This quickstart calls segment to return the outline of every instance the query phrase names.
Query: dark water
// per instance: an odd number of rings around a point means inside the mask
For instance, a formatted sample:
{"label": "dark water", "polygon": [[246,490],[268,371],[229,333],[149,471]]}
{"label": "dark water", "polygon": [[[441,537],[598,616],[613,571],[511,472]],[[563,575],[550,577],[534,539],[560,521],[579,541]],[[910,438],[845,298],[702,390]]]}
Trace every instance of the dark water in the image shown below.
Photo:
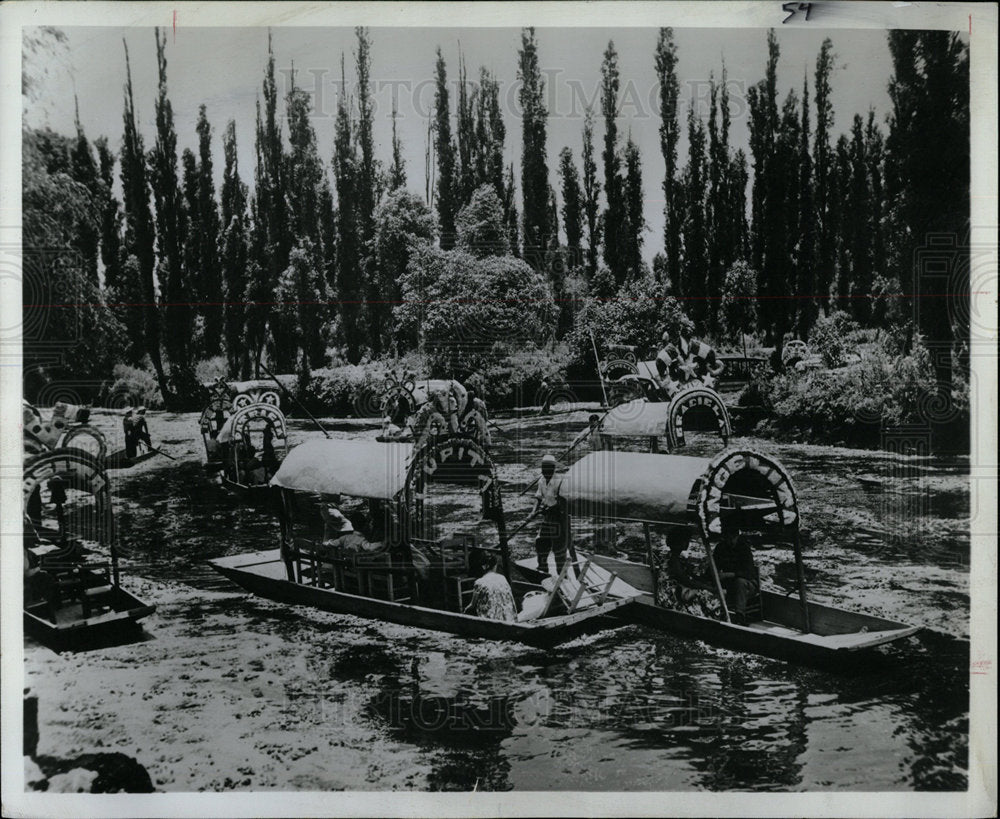
{"label": "dark water", "polygon": [[[205,669],[197,703],[217,727],[189,752],[224,758],[238,738],[269,764],[249,766],[250,774],[189,775],[183,787],[220,789],[369,787],[445,790],[958,790],[966,788],[968,761],[968,564],[970,516],[967,461],[892,458],[886,454],[755,441],[736,441],[776,455],[794,477],[806,530],[806,554],[812,598],[926,627],[916,638],[876,655],[860,669],[823,670],[732,652],[630,626],[543,651],[288,607],[240,594],[203,563],[209,557],[275,546],[276,524],[209,483],[199,463],[195,416],[163,416],[156,421],[184,462],[166,462],[117,478],[116,505],[128,576],[148,580],[178,597],[177,605],[162,605],[150,629],[156,639],[107,660],[95,655],[88,664],[154,662],[161,653],[180,653]],[[502,421],[495,438],[511,526],[521,519],[531,504],[515,494],[533,478],[542,452],[562,450],[586,421],[586,412],[520,422]],[[791,555],[775,548],[761,555],[762,573],[777,587],[793,584]],[[269,682],[256,710],[227,690],[230,679],[243,679],[248,670]],[[686,454],[714,454],[717,442],[697,436]],[[241,668],[229,673],[225,652],[237,641]],[[256,730],[242,735],[233,727],[252,717]],[[527,555],[531,540],[523,536],[514,548]],[[374,433],[344,429],[338,437]],[[164,697],[174,684],[165,672]],[[165,789],[182,785],[160,778]]]}

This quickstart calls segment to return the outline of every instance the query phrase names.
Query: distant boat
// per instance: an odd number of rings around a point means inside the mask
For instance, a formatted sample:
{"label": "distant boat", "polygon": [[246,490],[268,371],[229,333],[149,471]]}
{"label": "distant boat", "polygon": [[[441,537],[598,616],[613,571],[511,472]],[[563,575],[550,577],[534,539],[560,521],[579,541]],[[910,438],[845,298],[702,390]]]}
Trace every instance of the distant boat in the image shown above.
{"label": "distant boat", "polygon": [[[121,586],[110,496],[110,482],[99,460],[79,449],[55,449],[30,458],[25,462],[23,484],[25,505],[24,534],[24,631],[55,650],[77,650],[136,637],[140,630],[137,622],[155,611],[155,606],[147,604]],[[108,559],[91,550],[91,546],[108,550]],[[70,494],[74,495],[72,509],[63,507]],[[90,503],[80,503],[79,496],[90,496]],[[54,509],[57,526],[50,525]]]}

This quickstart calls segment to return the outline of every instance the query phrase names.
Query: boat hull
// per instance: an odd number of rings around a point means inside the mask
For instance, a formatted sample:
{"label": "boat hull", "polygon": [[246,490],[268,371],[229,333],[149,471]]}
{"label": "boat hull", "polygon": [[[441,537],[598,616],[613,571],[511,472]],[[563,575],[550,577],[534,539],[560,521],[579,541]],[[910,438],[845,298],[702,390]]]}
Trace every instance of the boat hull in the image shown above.
{"label": "boat hull", "polygon": [[[607,556],[579,554],[581,560],[589,559],[643,594],[615,615],[626,621],[726,648],[783,659],[809,663],[838,663],[863,656],[872,649],[914,635],[920,628],[886,619],[809,602],[810,632],[803,632],[803,614],[798,598],[764,590],[761,595],[764,619],[744,626],[673,610],[656,604],[653,595],[652,574],[647,566]],[[529,579],[535,575],[531,560],[518,562],[518,567]]]}
{"label": "boat hull", "polygon": [[537,622],[512,623],[403,603],[389,601],[296,583],[288,580],[278,550],[213,559],[210,565],[239,586],[256,595],[280,602],[309,606],[335,613],[346,614],[470,637],[518,642],[541,647],[555,645],[593,631],[622,626],[625,621],[612,619],[609,615],[629,604],[629,599],[617,599],[580,612],[548,618]]}
{"label": "boat hull", "polygon": [[80,606],[75,606],[73,611],[66,605],[57,610],[56,622],[52,622],[45,614],[45,603],[25,606],[23,614],[24,633],[55,651],[74,651],[133,641],[142,634],[141,620],[155,611],[156,607],[145,603],[120,587],[114,587],[109,610],[86,618],[76,612]]}

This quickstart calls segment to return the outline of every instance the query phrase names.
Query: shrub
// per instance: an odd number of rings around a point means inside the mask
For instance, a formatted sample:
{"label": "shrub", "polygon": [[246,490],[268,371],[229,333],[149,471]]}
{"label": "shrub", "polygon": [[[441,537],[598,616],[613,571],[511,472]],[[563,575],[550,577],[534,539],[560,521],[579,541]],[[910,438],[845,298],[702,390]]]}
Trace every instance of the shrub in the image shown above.
{"label": "shrub", "polygon": [[358,416],[365,417],[378,415],[378,405],[384,373],[383,365],[362,365],[358,364],[314,370],[307,381],[298,381],[296,398],[312,413],[318,415],[343,417]]}
{"label": "shrub", "polygon": [[847,353],[851,346],[849,335],[859,330],[858,326],[847,313],[838,310],[829,315],[818,318],[810,334],[810,341],[813,348],[822,358],[827,367],[835,368],[843,366],[847,361]]}
{"label": "shrub", "polygon": [[195,366],[195,377],[200,384],[214,382],[217,377],[227,377],[228,373],[227,358],[223,355],[219,355],[200,360]]}
{"label": "shrub", "polygon": [[114,366],[113,371],[114,381],[109,391],[106,401],[107,405],[113,407],[136,406],[142,405],[154,409],[160,409],[165,405],[155,376],[149,369],[132,366],[120,363]]}

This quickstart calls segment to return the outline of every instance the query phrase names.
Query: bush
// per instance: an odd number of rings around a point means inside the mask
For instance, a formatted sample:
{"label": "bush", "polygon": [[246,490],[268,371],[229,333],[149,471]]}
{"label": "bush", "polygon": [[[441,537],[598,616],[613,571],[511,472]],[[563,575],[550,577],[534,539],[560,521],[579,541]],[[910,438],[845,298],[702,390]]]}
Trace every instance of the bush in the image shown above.
{"label": "bush", "polygon": [[924,348],[918,347],[909,355],[895,356],[877,346],[870,349],[860,362],[837,370],[814,370],[803,373],[790,372],[774,377],[769,384],[769,396],[775,415],[773,422],[779,430],[806,433],[813,440],[828,442],[837,441],[865,445],[877,444],[881,430],[885,427],[916,423],[922,420],[923,406],[935,391],[935,379],[929,355]]}
{"label": "bush", "polygon": [[858,326],[847,313],[838,310],[827,316],[822,316],[818,318],[810,333],[810,342],[815,352],[819,354],[827,366],[833,368],[844,366],[847,362],[847,354],[852,345],[849,336],[859,330]]}
{"label": "bush", "polygon": [[296,398],[314,415],[348,417],[354,416],[367,417],[378,415],[381,392],[385,369],[383,365],[363,365],[359,364],[313,370],[308,381],[298,381]]}
{"label": "bush", "polygon": [[222,355],[212,357],[203,359],[195,365],[195,376],[198,382],[202,384],[213,382],[219,377],[227,378],[228,374],[228,366],[226,357]]}
{"label": "bush", "polygon": [[164,403],[156,377],[149,369],[119,363],[114,366],[113,371],[114,382],[110,389],[105,403],[110,407],[143,406],[153,409],[163,409]]}
{"label": "bush", "polygon": [[551,387],[558,387],[565,384],[565,376],[570,357],[568,348],[564,345],[542,348],[530,345],[509,354],[480,372],[485,401],[490,409],[507,409],[518,406],[542,404],[543,381]]}

